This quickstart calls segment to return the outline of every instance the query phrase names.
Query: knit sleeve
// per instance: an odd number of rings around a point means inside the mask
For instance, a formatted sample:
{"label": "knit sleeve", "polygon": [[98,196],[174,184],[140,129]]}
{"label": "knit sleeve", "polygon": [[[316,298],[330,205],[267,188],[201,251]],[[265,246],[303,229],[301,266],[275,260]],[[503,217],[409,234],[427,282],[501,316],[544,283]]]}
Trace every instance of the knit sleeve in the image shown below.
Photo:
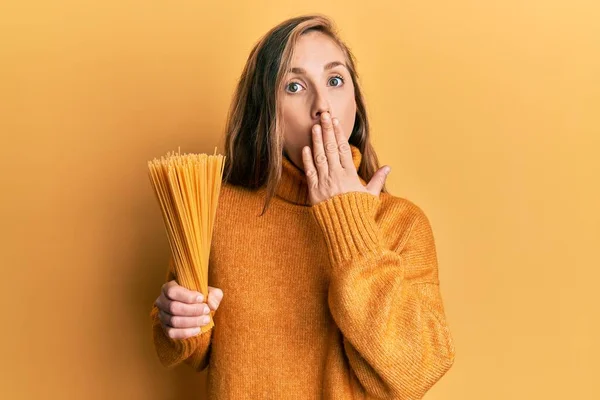
{"label": "knit sleeve", "polygon": [[[158,309],[155,303],[152,307],[150,315],[152,323],[152,333],[155,350],[161,364],[167,368],[171,369],[182,363],[188,364],[197,371],[201,372],[208,364],[210,352],[213,329],[206,331],[195,336],[182,339],[173,339],[168,336],[161,325],[158,315]],[[166,282],[175,279],[175,275],[173,269],[173,259],[171,258],[168,268]],[[215,311],[211,310],[211,317],[214,316]]]}
{"label": "knit sleeve", "polygon": [[328,302],[332,316],[343,336],[343,346],[354,374],[367,394],[377,398],[394,399],[420,399],[449,369],[454,361],[455,351],[452,337],[447,324],[439,285],[437,259],[433,234],[428,219],[416,205],[408,215],[385,217],[386,233],[393,232],[399,240],[386,240],[398,244],[387,249],[375,219],[377,209],[381,202],[379,197],[363,192],[350,192],[338,195],[312,206],[311,213],[322,231],[328,248],[331,271]]}

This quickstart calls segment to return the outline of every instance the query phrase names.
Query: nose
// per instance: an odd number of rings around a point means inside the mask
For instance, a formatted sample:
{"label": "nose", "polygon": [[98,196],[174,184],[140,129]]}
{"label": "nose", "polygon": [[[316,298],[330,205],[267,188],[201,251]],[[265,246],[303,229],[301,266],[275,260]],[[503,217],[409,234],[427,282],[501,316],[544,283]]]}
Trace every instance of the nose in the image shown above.
{"label": "nose", "polygon": [[311,113],[314,120],[319,120],[322,113],[327,112],[331,113],[331,109],[327,95],[325,90],[319,88],[316,93],[313,104],[313,109]]}

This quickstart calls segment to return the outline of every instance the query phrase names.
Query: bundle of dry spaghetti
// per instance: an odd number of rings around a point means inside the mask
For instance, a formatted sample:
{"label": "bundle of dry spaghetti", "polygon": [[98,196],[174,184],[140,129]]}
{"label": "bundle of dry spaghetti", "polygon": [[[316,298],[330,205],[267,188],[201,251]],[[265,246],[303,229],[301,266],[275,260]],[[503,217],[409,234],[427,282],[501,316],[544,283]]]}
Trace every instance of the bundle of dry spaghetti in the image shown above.
{"label": "bundle of dry spaghetti", "polygon": [[[221,186],[225,156],[216,153],[216,146],[214,155],[188,153],[184,154],[171,152],[166,155],[148,162],[150,179],[162,212],[163,220],[173,257],[174,271],[178,284],[188,289],[201,292],[207,300],[208,292],[208,265],[215,217]],[[214,325],[212,318],[210,322],[202,328],[201,332],[209,331]]]}

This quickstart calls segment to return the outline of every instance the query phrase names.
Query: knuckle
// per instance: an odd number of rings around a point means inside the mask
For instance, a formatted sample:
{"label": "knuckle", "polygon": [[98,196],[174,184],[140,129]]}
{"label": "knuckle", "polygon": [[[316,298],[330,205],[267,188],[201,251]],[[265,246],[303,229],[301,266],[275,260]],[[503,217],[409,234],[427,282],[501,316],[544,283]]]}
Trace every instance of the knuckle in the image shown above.
{"label": "knuckle", "polygon": [[177,291],[176,286],[171,286],[167,287],[165,291],[164,290],[166,297],[168,297],[170,299],[174,299],[174,295],[175,296]]}
{"label": "knuckle", "polygon": [[168,305],[168,312],[173,315],[177,314],[179,312],[180,308],[178,303],[173,301],[170,301]]}
{"label": "knuckle", "polygon": [[327,142],[325,146],[326,151],[333,153],[338,152],[338,147],[336,143],[332,142]]}
{"label": "knuckle", "polygon": [[316,157],[316,162],[321,165],[326,163],[327,162],[327,158],[325,154],[321,153],[319,153]]}
{"label": "knuckle", "polygon": [[351,149],[348,143],[343,143],[339,145],[339,150],[344,153],[349,152],[351,152]]}

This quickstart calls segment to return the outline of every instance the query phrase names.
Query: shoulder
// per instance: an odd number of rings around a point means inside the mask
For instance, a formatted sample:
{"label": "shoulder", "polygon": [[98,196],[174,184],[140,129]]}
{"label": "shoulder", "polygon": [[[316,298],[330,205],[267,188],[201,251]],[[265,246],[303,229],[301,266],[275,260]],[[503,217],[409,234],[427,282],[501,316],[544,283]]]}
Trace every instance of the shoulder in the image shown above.
{"label": "shoulder", "polygon": [[388,242],[389,247],[395,249],[401,249],[410,239],[427,240],[433,240],[433,234],[430,221],[424,209],[412,200],[387,193],[380,193],[380,203],[375,218],[384,239]]}
{"label": "shoulder", "polygon": [[418,223],[429,222],[428,218],[423,208],[412,200],[387,193],[380,193],[380,204],[378,208],[377,215],[381,218],[392,220],[396,223],[400,223],[404,225],[410,226]]}
{"label": "shoulder", "polygon": [[242,201],[254,200],[262,194],[262,189],[251,189],[246,187],[234,185],[225,182],[222,183],[219,195],[219,201],[236,203]]}
{"label": "shoulder", "polygon": [[224,182],[221,186],[218,197],[217,215],[219,215],[223,218],[231,218],[250,217],[259,213],[262,208],[263,196],[262,189],[255,190],[241,186],[234,185]]}

